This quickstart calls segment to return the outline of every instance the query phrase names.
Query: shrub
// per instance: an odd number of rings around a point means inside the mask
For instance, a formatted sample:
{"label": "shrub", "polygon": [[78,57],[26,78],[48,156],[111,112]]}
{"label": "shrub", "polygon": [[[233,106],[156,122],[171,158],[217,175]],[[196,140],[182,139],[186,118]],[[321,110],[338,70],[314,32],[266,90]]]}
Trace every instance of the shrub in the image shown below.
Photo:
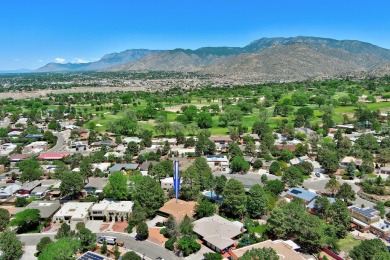
{"label": "shrub", "polygon": [[390,201],[387,201],[383,204],[387,207],[390,207]]}
{"label": "shrub", "polygon": [[164,247],[165,245],[165,248],[171,251],[175,250],[174,249],[174,243],[176,242],[176,238],[174,237],[169,238],[167,241],[166,240]]}

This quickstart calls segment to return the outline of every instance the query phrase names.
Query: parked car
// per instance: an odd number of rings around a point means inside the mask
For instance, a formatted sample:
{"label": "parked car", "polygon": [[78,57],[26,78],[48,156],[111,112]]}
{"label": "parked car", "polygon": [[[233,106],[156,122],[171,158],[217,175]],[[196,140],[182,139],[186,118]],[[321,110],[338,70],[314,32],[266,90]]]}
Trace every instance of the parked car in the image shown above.
{"label": "parked car", "polygon": [[116,245],[116,239],[115,237],[105,236],[100,236],[98,239],[98,243],[101,244],[102,244],[105,240],[107,244],[110,245]]}
{"label": "parked car", "polygon": [[6,180],[6,183],[15,183],[15,180],[9,179],[10,180]]}
{"label": "parked car", "polygon": [[321,177],[321,174],[318,172],[317,172],[314,174],[318,177]]}

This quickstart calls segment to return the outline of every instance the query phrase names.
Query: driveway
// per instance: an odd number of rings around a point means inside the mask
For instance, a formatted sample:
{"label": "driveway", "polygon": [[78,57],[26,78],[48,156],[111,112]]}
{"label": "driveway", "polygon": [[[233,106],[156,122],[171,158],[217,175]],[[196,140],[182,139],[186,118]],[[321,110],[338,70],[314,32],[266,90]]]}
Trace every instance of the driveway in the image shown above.
{"label": "driveway", "polygon": [[25,251],[20,260],[34,260],[38,258],[34,256],[34,254],[36,251],[36,246],[25,246],[24,248],[24,252]]}
{"label": "driveway", "polygon": [[144,254],[148,257],[152,259],[156,259],[157,257],[161,257],[167,260],[181,259],[173,254],[172,252],[158,245],[146,240],[147,241],[136,241],[132,236],[125,234],[118,233],[112,232],[106,232],[102,233],[97,233],[97,236],[105,235],[112,236],[117,238],[117,241],[123,241],[125,249],[129,249],[137,252],[143,255]]}
{"label": "driveway", "polygon": [[195,254],[193,254],[185,258],[187,260],[195,260],[204,259],[203,255],[206,253],[210,253],[208,252],[214,253],[214,251],[213,251],[207,247],[203,245],[201,245],[201,249]]}

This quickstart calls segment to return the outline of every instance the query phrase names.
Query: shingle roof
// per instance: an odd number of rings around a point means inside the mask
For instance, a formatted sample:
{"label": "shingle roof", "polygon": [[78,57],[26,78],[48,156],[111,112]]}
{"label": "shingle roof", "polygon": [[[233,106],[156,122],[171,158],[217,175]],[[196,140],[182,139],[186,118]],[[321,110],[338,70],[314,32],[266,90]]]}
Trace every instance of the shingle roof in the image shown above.
{"label": "shingle roof", "polygon": [[204,218],[198,220],[194,222],[194,232],[203,237],[207,237],[214,236],[217,234],[222,237],[230,239],[235,237],[242,233],[241,229],[236,225],[224,218],[217,215],[212,216]]}

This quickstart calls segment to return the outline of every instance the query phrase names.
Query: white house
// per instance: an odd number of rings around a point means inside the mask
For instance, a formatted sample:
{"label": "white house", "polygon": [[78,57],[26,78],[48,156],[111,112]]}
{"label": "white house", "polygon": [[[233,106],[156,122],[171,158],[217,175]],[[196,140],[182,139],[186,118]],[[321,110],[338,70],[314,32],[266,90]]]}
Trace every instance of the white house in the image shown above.
{"label": "white house", "polygon": [[52,218],[53,222],[63,220],[75,225],[79,222],[81,222],[85,223],[88,221],[89,217],[89,213],[94,203],[92,202],[66,202],[62,207]]}
{"label": "white house", "polygon": [[226,156],[220,155],[209,155],[205,157],[208,165],[211,169],[223,171],[229,171],[229,161]]}
{"label": "white house", "polygon": [[13,184],[1,189],[0,190],[0,199],[6,199],[13,195],[15,192],[21,188],[21,186],[17,184]]}
{"label": "white house", "polygon": [[104,217],[109,218],[110,216],[115,217],[115,216],[122,217],[120,216],[126,217],[132,212],[133,202],[131,201],[115,201],[103,200],[93,205],[90,211],[90,215],[91,215],[93,219],[103,219]]}

